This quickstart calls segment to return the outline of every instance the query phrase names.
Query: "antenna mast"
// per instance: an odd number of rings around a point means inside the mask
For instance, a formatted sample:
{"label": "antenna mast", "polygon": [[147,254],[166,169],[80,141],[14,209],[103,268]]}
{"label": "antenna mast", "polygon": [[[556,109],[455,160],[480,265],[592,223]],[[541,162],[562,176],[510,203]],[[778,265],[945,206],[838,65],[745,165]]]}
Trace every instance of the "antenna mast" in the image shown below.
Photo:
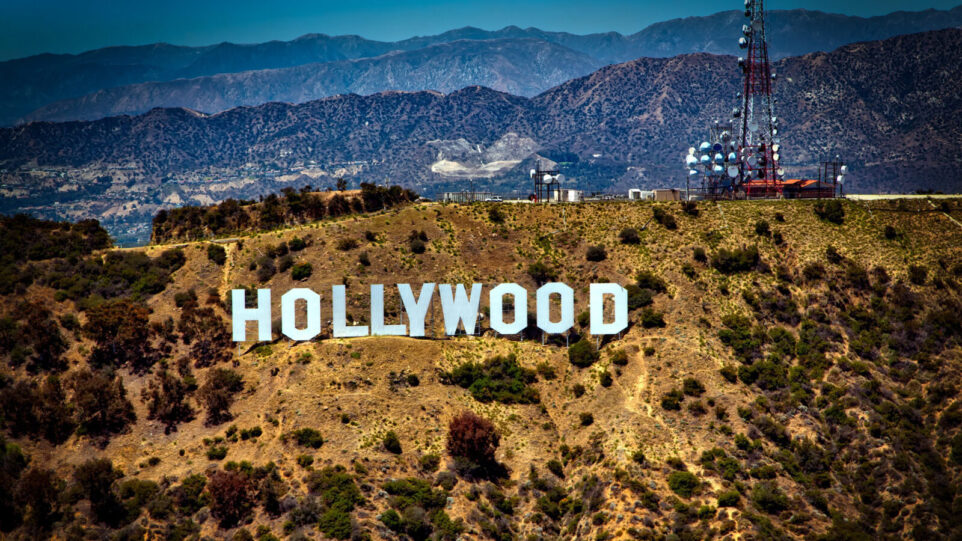
{"label": "antenna mast", "polygon": [[775,79],[768,57],[764,18],[764,0],[745,0],[745,15],[749,22],[742,27],[743,36],[739,40],[740,47],[747,50],[747,59],[740,57],[738,62],[744,73],[739,141],[740,179],[747,196],[751,197],[754,190],[758,196],[773,196],[778,190],[778,181],[783,173],[778,164],[780,159],[777,120],[774,114],[772,84]]}

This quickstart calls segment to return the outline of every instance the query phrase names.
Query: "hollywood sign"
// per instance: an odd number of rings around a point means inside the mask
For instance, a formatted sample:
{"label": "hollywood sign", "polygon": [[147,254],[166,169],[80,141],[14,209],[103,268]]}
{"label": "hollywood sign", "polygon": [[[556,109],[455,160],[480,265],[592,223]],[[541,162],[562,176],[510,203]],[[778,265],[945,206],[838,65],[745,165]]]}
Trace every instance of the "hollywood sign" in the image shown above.
{"label": "hollywood sign", "polygon": [[[346,317],[346,289],[344,285],[334,285],[331,292],[332,334],[335,338],[370,336],[425,336],[425,322],[436,288],[441,302],[445,335],[454,335],[461,326],[466,334],[474,334],[482,295],[483,284],[471,284],[469,293],[463,285],[424,283],[416,298],[409,284],[396,284],[408,324],[386,324],[384,310],[384,285],[376,284],[370,285],[370,325],[348,324]],[[294,288],[281,296],[281,333],[295,341],[311,340],[321,332],[321,295],[308,288]],[[628,296],[625,288],[613,283],[592,283],[589,289],[590,333],[595,336],[616,334],[628,327]],[[502,283],[489,290],[490,327],[502,335],[518,334],[527,327],[528,290],[516,283]],[[556,282],[543,285],[535,294],[537,327],[549,334],[565,333],[574,325],[574,290],[566,284]],[[232,335],[235,342],[245,342],[247,322],[257,322],[257,341],[270,341],[272,336],[271,289],[258,289],[256,307],[246,307],[246,290],[234,289],[232,293]],[[306,321],[297,324],[295,304],[302,301],[306,308]],[[504,312],[505,296],[513,299],[513,319],[507,323]],[[556,321],[551,320],[550,309],[554,296],[559,302],[560,314]],[[606,322],[604,307],[607,298],[613,301],[612,317]]]}

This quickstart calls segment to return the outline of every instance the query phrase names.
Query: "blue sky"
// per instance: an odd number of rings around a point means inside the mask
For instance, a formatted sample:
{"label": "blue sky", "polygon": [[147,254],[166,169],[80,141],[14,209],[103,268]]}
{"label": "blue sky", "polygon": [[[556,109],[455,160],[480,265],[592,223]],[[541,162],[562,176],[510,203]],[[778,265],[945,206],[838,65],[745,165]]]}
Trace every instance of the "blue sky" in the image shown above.
{"label": "blue sky", "polygon": [[[367,38],[392,41],[418,35],[427,35],[469,25],[493,30],[509,25],[579,33],[614,31],[631,34],[652,23],[677,17],[707,14],[742,6],[739,0],[714,1],[694,0],[682,2],[639,0],[399,0],[259,0],[163,0],[87,1],[49,0],[0,0],[0,61],[44,52],[71,53],[112,45],[133,45],[160,42],[188,45],[201,45],[226,41],[245,43],[290,39],[308,33],[357,34]],[[881,0],[813,1],[769,0],[768,9],[803,8],[864,16],[877,15],[897,10],[949,9],[961,0],[933,0],[914,2],[903,0]]]}

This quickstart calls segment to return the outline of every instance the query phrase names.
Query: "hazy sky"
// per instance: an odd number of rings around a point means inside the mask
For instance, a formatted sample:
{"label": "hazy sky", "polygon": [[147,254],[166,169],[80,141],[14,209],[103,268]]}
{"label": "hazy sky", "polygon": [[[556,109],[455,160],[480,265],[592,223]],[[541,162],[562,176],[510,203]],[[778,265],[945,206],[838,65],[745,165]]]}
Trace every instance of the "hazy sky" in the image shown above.
{"label": "hazy sky", "polygon": [[[244,43],[291,39],[307,33],[357,34],[370,39],[393,41],[413,36],[434,34],[467,25],[493,30],[512,25],[578,33],[610,31],[633,33],[656,21],[741,8],[741,0],[716,1],[688,0],[683,2],[640,0],[333,0],[121,0],[0,0],[0,61],[44,52],[74,53],[111,45],[133,45],[160,42],[188,45],[202,45],[224,41]],[[878,15],[897,10],[949,9],[961,0],[872,0],[814,1],[770,0],[767,9],[802,8],[865,16]]]}

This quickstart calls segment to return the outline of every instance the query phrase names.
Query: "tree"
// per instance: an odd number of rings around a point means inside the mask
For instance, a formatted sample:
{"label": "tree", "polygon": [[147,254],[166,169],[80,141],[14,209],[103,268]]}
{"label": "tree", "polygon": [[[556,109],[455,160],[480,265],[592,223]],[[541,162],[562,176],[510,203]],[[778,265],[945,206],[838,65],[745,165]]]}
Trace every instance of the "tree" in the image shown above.
{"label": "tree", "polygon": [[347,188],[347,183],[345,179],[343,178],[338,178],[336,181],[336,189],[339,191],[345,191]]}
{"label": "tree", "polygon": [[194,409],[185,401],[190,390],[190,386],[186,382],[169,371],[164,370],[157,373],[143,393],[144,397],[148,403],[148,419],[159,420],[165,424],[165,434],[176,430],[176,425],[181,422],[186,422],[194,419]]}
{"label": "tree", "polygon": [[213,517],[218,519],[222,528],[229,528],[234,526],[250,515],[255,502],[255,491],[249,475],[239,471],[225,471],[221,470],[209,475],[209,480],[207,488],[210,499],[209,506]]}
{"label": "tree", "polygon": [[493,424],[490,421],[466,410],[451,420],[448,427],[447,450],[452,457],[464,458],[478,465],[486,465],[495,464],[495,453],[500,442],[500,438]]}
{"label": "tree", "polygon": [[211,307],[201,307],[191,306],[182,311],[177,327],[184,343],[190,346],[189,356],[194,359],[194,366],[199,368],[209,366],[228,361],[231,357],[232,339],[226,323]]}
{"label": "tree", "polygon": [[239,373],[232,370],[223,368],[214,368],[209,372],[205,383],[199,390],[199,399],[207,407],[207,416],[206,423],[210,426],[220,424],[233,418],[229,410],[235,394],[243,390],[243,380]]}
{"label": "tree", "polygon": [[103,458],[89,460],[76,467],[74,477],[81,494],[90,501],[91,510],[98,521],[112,525],[116,525],[126,514],[119,499],[113,489],[114,482],[122,476],[121,472],[115,469],[109,459]]}
{"label": "tree", "polygon": [[74,374],[68,381],[68,386],[73,390],[73,401],[75,408],[75,417],[78,427],[78,433],[100,437],[102,445],[106,444],[111,435],[125,432],[128,426],[137,420],[132,405],[127,398],[122,379],[111,372],[83,370]]}
{"label": "tree", "polygon": [[63,482],[52,470],[33,468],[25,473],[17,484],[15,498],[17,505],[28,511],[25,517],[26,526],[35,532],[48,531],[59,514],[58,501],[63,490]]}
{"label": "tree", "polygon": [[82,328],[85,335],[97,343],[90,357],[90,362],[96,366],[117,367],[127,365],[140,373],[150,367],[156,359],[150,341],[149,311],[146,307],[129,299],[119,299],[106,302],[87,310],[87,324]]}

